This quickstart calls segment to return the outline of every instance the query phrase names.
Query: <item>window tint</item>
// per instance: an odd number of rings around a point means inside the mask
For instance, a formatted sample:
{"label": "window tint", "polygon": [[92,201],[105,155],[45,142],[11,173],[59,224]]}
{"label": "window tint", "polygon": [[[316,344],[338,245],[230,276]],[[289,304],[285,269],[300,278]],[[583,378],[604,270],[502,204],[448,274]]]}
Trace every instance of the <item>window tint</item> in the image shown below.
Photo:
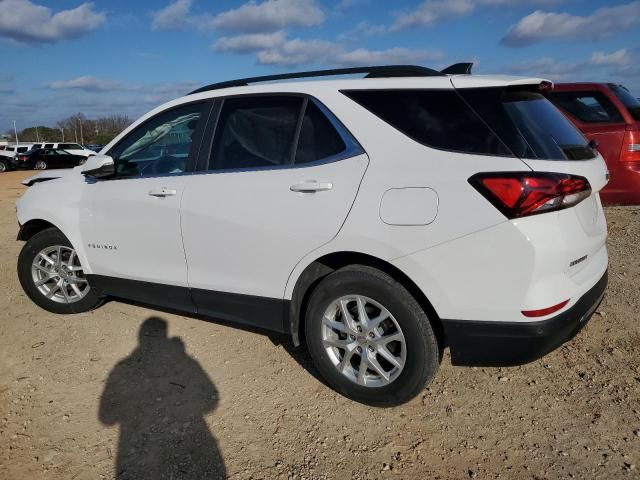
{"label": "window tint", "polygon": [[295,164],[300,164],[319,160],[333,156],[342,152],[346,149],[346,145],[336,130],[326,116],[314,102],[310,100],[307,104],[301,126],[300,131],[295,159]]}
{"label": "window tint", "polygon": [[133,176],[177,174],[185,171],[192,144],[192,136],[196,129],[200,120],[204,104],[200,103],[176,108],[160,114],[135,129],[109,152],[115,161],[116,177]]}
{"label": "window tint", "polygon": [[475,154],[512,155],[510,151],[465,103],[454,90],[381,90],[379,91],[348,91],[343,93],[394,127],[413,139],[425,145],[439,149]]}
{"label": "window tint", "polygon": [[303,99],[299,97],[271,96],[257,96],[225,99],[223,104],[215,134],[213,150],[209,165],[209,170],[276,166],[291,163],[293,141]]}
{"label": "window tint", "polygon": [[23,153],[27,151],[28,149],[28,147],[19,147],[16,149],[17,153]]}
{"label": "window tint", "polygon": [[49,144],[45,144],[44,147],[45,148],[53,148],[53,144],[51,143],[47,143]]}
{"label": "window tint", "polygon": [[618,98],[625,106],[634,120],[640,121],[640,101],[629,92],[624,86],[620,85],[610,84],[610,87],[614,93]]}
{"label": "window tint", "polygon": [[41,144],[34,144],[31,148],[32,150],[36,149],[41,148]]}
{"label": "window tint", "polygon": [[459,89],[460,94],[504,142],[516,156],[522,158],[552,160],[578,160],[594,158],[596,152],[588,146],[588,142],[561,112],[542,95],[534,91],[499,88],[477,88],[473,89]]}
{"label": "window tint", "polygon": [[586,123],[599,123],[622,122],[623,119],[615,105],[600,92],[554,92],[548,96],[554,104],[563,109],[580,121]]}

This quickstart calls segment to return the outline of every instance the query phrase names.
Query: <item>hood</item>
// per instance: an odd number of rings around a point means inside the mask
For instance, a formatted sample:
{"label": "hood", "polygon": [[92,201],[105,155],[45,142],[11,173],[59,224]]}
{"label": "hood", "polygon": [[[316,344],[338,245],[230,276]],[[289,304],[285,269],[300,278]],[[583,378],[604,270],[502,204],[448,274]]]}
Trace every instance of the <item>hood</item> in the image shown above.
{"label": "hood", "polygon": [[33,176],[27,178],[20,183],[27,186],[31,186],[37,183],[69,176],[73,173],[74,169],[61,169],[49,171],[44,171],[37,174]]}

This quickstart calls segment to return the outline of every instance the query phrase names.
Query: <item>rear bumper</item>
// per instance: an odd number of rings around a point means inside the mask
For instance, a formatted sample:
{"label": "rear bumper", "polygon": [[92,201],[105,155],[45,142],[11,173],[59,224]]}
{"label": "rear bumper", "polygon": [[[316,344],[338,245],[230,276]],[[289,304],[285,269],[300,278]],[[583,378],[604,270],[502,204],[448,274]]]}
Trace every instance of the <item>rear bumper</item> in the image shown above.
{"label": "rear bumper", "polygon": [[601,279],[570,308],[562,313],[550,319],[533,322],[501,322],[458,320],[442,320],[445,333],[450,348],[452,364],[471,366],[510,366],[524,364],[540,358],[574,337],[588,321],[602,300],[608,281],[608,275],[606,271]]}

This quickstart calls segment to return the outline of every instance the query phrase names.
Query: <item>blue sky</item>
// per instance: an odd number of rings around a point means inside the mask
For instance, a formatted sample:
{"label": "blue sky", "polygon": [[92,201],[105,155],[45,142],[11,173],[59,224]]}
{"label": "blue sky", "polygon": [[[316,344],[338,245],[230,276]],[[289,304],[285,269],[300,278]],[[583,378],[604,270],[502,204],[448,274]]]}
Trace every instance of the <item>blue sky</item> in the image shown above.
{"label": "blue sky", "polygon": [[12,127],[14,119],[20,129],[37,124],[53,125],[56,120],[80,111],[90,118],[100,115],[127,114],[133,119],[163,102],[206,83],[247,76],[323,67],[402,63],[413,63],[440,68],[459,61],[475,61],[475,73],[500,73],[544,76],[556,81],[609,81],[625,84],[640,97],[640,0],[614,1],[576,0],[448,0],[398,1],[368,0],[262,0],[240,1],[212,0],[117,0],[86,2],[75,0],[0,0],[0,133]]}

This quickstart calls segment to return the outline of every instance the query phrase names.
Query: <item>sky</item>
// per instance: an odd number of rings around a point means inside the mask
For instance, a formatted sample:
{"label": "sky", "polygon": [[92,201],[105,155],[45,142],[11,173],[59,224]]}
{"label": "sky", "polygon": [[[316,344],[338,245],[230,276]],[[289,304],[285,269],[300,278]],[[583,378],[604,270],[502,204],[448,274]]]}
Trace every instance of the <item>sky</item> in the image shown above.
{"label": "sky", "polygon": [[395,0],[116,0],[85,2],[78,0],[0,0],[0,133],[12,128],[14,119],[19,130],[34,125],[54,126],[56,121],[81,111],[89,118],[113,114],[127,114],[132,120],[162,103],[205,84],[242,77],[323,68],[386,64],[417,64],[439,69],[460,61],[474,61],[474,72],[541,76],[556,81],[597,81],[622,83],[640,97],[640,0]]}

